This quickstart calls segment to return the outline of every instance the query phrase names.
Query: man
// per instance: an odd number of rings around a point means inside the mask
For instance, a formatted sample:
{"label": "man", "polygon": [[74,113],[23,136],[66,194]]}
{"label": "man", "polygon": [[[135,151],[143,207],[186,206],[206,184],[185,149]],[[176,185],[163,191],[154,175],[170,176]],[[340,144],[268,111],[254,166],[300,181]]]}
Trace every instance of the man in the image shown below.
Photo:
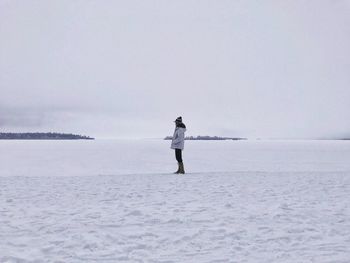
{"label": "man", "polygon": [[175,150],[175,156],[178,163],[178,170],[174,173],[177,174],[185,174],[185,172],[182,157],[182,151],[184,148],[184,143],[186,127],[184,123],[182,122],[182,118],[180,115],[175,121],[175,129],[174,134],[172,139],[171,148]]}

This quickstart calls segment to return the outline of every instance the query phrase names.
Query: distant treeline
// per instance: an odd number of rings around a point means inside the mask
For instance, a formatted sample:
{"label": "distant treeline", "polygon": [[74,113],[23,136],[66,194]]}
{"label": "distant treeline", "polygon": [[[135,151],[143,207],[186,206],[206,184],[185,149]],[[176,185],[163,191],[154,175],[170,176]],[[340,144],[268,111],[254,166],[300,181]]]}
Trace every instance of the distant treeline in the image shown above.
{"label": "distant treeline", "polygon": [[37,133],[39,132],[33,133],[1,133],[0,131],[0,139],[7,140],[82,140],[80,139],[87,140],[94,140],[94,138],[87,136],[71,134],[59,133],[50,133],[52,132],[46,133]]}
{"label": "distant treeline", "polygon": [[[197,137],[192,136],[189,136],[185,137],[185,140],[246,140],[246,138],[227,137],[209,136],[195,136]],[[173,137],[172,136],[168,136],[163,139],[165,140],[172,140]]]}

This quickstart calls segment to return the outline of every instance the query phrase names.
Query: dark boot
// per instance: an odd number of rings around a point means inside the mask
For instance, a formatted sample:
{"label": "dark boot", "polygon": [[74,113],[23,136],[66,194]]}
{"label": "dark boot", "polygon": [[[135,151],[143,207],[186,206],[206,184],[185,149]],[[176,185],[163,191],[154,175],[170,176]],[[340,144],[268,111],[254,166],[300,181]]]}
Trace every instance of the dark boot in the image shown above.
{"label": "dark boot", "polygon": [[183,162],[179,163],[179,174],[185,174],[185,172]]}
{"label": "dark boot", "polygon": [[174,171],[174,174],[179,174],[180,172],[180,163],[178,163],[178,169],[175,173]]}

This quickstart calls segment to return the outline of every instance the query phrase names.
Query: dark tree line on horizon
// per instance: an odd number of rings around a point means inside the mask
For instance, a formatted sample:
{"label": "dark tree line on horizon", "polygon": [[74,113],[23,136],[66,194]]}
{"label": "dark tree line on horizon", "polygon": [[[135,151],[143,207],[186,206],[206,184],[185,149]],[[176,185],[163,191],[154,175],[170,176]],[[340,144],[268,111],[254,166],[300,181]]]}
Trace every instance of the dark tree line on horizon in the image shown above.
{"label": "dark tree line on horizon", "polygon": [[63,133],[54,133],[50,132],[46,133],[39,132],[27,133],[4,133],[0,132],[0,139],[7,140],[94,140],[94,138],[88,136],[71,134]]}
{"label": "dark tree line on horizon", "polygon": [[[187,136],[186,135],[185,140],[246,140],[246,138],[226,137],[210,136],[195,136],[197,137],[191,136]],[[172,140],[173,137],[172,136],[168,136],[163,139],[165,140]]]}

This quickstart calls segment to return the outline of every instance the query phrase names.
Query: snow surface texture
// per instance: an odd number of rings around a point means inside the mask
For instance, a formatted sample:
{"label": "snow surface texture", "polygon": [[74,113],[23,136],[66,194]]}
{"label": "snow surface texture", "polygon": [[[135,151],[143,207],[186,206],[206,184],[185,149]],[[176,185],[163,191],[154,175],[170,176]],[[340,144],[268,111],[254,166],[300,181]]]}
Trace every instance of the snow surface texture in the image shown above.
{"label": "snow surface texture", "polygon": [[173,175],[168,172],[175,169],[175,158],[168,142],[153,140],[127,141],[106,141],[49,142],[45,141],[0,141],[0,262],[222,262],[350,262],[350,142],[328,141],[298,141],[288,142],[278,141],[200,142],[196,141],[186,142],[184,158],[187,175]]}

